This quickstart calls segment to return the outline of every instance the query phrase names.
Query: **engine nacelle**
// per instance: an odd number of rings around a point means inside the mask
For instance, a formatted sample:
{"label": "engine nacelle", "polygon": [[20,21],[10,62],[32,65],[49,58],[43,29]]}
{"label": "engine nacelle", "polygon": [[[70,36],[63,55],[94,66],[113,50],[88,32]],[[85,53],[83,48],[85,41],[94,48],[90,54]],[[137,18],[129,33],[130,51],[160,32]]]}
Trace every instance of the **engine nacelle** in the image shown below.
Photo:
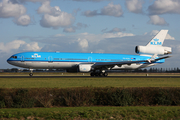
{"label": "engine nacelle", "polygon": [[150,46],[136,46],[135,48],[135,52],[139,54],[148,54],[152,55],[155,54],[160,55],[164,55],[172,53],[172,51],[171,47],[169,47],[157,46],[159,47],[155,46],[156,47]]}
{"label": "engine nacelle", "polygon": [[91,70],[91,68],[92,64],[80,64],[79,67],[79,71],[82,72],[90,72]]}

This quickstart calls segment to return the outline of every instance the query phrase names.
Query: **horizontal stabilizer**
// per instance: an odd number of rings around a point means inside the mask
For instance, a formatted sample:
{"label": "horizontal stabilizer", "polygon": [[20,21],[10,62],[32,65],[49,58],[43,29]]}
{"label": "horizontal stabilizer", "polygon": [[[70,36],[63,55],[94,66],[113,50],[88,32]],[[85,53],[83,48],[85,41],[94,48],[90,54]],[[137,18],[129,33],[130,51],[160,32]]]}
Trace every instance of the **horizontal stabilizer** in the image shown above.
{"label": "horizontal stabilizer", "polygon": [[157,61],[163,59],[170,58],[172,56],[167,56],[159,58],[158,58],[153,61]]}

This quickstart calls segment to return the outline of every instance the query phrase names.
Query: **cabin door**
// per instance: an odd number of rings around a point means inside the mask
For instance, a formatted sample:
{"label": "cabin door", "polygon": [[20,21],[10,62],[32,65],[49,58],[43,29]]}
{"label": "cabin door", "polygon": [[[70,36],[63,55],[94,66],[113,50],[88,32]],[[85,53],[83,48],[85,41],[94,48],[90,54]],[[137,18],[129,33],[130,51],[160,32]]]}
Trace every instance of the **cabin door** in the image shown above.
{"label": "cabin door", "polygon": [[24,56],[21,56],[21,62],[24,62]]}
{"label": "cabin door", "polygon": [[53,61],[53,57],[51,56],[48,57],[48,62],[52,63]]}
{"label": "cabin door", "polygon": [[92,62],[92,57],[88,57],[88,62]]}

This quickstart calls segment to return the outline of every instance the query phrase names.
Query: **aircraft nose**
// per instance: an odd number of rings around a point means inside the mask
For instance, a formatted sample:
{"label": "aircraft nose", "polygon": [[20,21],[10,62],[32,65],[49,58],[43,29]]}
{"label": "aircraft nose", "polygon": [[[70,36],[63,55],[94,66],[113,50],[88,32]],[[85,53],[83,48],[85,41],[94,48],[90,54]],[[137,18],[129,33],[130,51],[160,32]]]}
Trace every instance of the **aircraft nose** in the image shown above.
{"label": "aircraft nose", "polygon": [[9,57],[7,60],[7,61],[9,64],[11,60],[10,59]]}
{"label": "aircraft nose", "polygon": [[10,64],[14,63],[13,62],[12,58],[11,57],[7,59],[7,62]]}

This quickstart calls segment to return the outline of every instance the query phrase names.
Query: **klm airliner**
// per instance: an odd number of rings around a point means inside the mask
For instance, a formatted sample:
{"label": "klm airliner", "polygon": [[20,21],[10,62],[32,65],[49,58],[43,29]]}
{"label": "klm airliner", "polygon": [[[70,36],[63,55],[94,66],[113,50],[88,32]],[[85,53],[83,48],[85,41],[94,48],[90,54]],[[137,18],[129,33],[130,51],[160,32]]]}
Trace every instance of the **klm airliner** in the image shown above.
{"label": "klm airliner", "polygon": [[7,61],[8,63],[16,66],[30,69],[31,73],[28,75],[33,76],[33,69],[64,69],[68,72],[90,72],[91,77],[92,76],[106,76],[108,75],[107,71],[110,70],[131,70],[136,69],[143,68],[159,64],[164,63],[166,58],[168,58],[171,56],[162,56],[172,53],[171,47],[166,47],[162,46],[168,30],[162,30],[145,46],[136,46],[135,48],[135,52],[140,55],[115,54],[95,53],[72,53],[50,52],[25,52],[12,55]]}

